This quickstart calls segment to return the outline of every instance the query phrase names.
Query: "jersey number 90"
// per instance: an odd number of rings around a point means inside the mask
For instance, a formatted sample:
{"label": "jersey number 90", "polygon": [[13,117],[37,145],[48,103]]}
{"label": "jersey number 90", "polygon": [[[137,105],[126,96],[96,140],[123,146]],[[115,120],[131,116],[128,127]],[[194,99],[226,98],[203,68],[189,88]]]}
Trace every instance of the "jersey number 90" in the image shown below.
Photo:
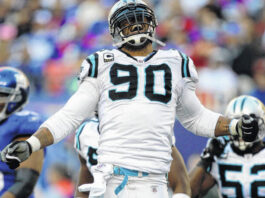
{"label": "jersey number 90", "polygon": [[[145,70],[145,89],[144,93],[147,98],[151,101],[156,101],[164,103],[168,103],[171,99],[172,91],[172,74],[169,66],[165,64],[159,65],[149,65]],[[128,91],[118,91],[115,89],[109,90],[109,96],[113,101],[125,99],[131,99],[137,96],[138,83],[138,78],[137,67],[130,65],[123,65],[114,63],[110,70],[110,77],[112,85],[120,85],[128,82]],[[156,93],[154,89],[155,84],[156,72],[164,72],[164,90],[165,88],[164,94]],[[126,76],[118,76],[119,71],[127,72],[130,75]]]}

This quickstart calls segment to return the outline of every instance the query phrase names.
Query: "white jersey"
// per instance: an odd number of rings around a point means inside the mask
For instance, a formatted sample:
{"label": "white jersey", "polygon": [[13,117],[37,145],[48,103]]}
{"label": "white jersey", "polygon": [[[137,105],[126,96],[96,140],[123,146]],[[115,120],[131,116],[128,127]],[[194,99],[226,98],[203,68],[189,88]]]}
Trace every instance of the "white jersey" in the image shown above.
{"label": "white jersey", "polygon": [[80,126],[76,132],[75,137],[75,142],[74,146],[78,153],[80,154],[82,158],[86,160],[88,169],[92,168],[90,167],[97,164],[97,153],[99,137],[99,133],[98,129],[99,123],[98,119],[94,117],[94,118],[91,119],[86,121]]}
{"label": "white jersey", "polygon": [[170,167],[173,130],[176,117],[184,127],[196,134],[213,137],[217,121],[220,115],[204,108],[199,101],[195,93],[195,88],[198,81],[197,73],[194,65],[191,59],[177,50],[163,50],[155,51],[145,58],[141,57],[135,58],[119,50],[113,49],[100,51],[88,57],[83,61],[79,78],[80,82],[79,88],[62,109],[46,121],[41,127],[47,127],[53,136],[55,144],[71,132],[75,131],[85,119],[89,118],[94,111],[98,108],[99,120],[99,128],[100,134],[98,151],[98,163],[107,163],[126,168],[151,173],[163,174],[168,172]]}
{"label": "white jersey", "polygon": [[182,59],[180,53],[174,50],[170,51],[161,51],[155,52],[145,60],[138,60],[118,50],[102,51],[88,57],[83,63],[80,78],[84,76],[96,77],[100,82],[100,91],[101,95],[98,107],[101,134],[99,143],[98,156],[99,163],[109,163],[121,166],[126,168],[137,169],[141,166],[142,171],[159,173],[164,172],[168,172],[171,159],[171,147],[172,143],[173,127],[175,120],[175,110],[178,98],[178,90],[182,80],[182,74],[191,76],[197,81],[197,75],[193,65],[188,66],[189,58],[186,59],[186,67],[185,74],[182,70]]}
{"label": "white jersey", "polygon": [[265,149],[262,150],[254,155],[250,154],[247,154],[243,156],[239,155],[234,152],[229,143],[220,158],[216,158],[216,162],[213,163],[211,172],[210,173],[215,179],[218,183],[219,189],[223,197],[238,197],[250,198],[265,197]]}

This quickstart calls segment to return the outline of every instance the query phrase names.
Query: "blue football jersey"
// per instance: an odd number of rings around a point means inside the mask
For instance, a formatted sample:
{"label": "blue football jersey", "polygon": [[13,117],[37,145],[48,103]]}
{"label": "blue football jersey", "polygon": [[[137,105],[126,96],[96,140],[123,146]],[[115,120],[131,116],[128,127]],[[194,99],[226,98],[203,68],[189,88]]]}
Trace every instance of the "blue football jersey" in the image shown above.
{"label": "blue football jersey", "polygon": [[[43,120],[37,113],[29,111],[21,111],[12,115],[6,120],[4,122],[0,123],[0,150],[2,150],[11,142],[15,139],[19,137],[30,136],[38,129]],[[0,196],[13,185],[15,178],[15,170],[10,169],[5,163],[1,162],[0,163]],[[31,198],[34,196],[30,196]]]}

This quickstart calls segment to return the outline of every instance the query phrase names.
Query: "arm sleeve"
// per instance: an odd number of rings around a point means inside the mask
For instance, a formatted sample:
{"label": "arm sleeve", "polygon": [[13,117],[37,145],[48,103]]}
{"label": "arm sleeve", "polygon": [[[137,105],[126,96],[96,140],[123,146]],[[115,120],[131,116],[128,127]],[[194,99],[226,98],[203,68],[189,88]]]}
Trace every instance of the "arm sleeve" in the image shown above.
{"label": "arm sleeve", "polygon": [[99,99],[98,81],[94,78],[87,77],[83,81],[76,92],[68,101],[65,106],[43,123],[40,127],[47,127],[52,134],[54,139],[54,143],[58,142],[68,135],[70,133],[75,131],[81,124],[84,120],[93,116]]}
{"label": "arm sleeve", "polygon": [[200,102],[195,93],[196,86],[196,82],[193,81],[189,79],[183,79],[183,88],[180,95],[177,105],[176,112],[176,116],[177,118],[184,127],[188,130],[197,135],[208,137],[215,137],[214,133],[217,122],[220,115],[220,114],[211,111],[205,108]]}

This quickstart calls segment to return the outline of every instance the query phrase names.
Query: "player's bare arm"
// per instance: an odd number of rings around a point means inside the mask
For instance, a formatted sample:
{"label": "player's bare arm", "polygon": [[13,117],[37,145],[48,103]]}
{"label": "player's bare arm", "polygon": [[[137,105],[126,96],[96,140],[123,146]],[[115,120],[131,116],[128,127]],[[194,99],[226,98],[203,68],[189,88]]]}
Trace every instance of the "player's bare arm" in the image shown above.
{"label": "player's bare arm", "polygon": [[173,146],[172,149],[172,156],[173,160],[171,163],[170,171],[168,175],[169,185],[173,191],[174,194],[179,194],[177,193],[185,194],[189,196],[191,196],[191,192],[189,180],[188,173],[185,166],[184,161],[181,155],[175,146]]}
{"label": "player's bare arm", "polygon": [[192,170],[189,174],[190,180],[191,189],[192,193],[192,197],[196,197],[199,195],[203,195],[208,192],[208,191],[216,182],[214,178],[210,175],[210,172],[212,168],[212,164],[213,164],[215,160],[215,156],[218,157],[222,154],[226,145],[226,142],[224,138],[213,138],[208,141],[207,146],[203,151],[201,155],[200,161],[198,163]]}
{"label": "player's bare arm", "polygon": [[189,174],[191,190],[192,197],[196,197],[199,195],[204,195],[210,188],[214,186],[215,182],[216,183],[214,179],[210,174],[205,171],[205,169],[200,166],[196,166]]}
{"label": "player's bare arm", "polygon": [[230,135],[229,126],[230,122],[231,124],[231,119],[221,116],[220,116],[217,122],[215,130],[215,136],[217,137],[219,136]]}
{"label": "player's bare arm", "polygon": [[214,186],[216,182],[215,180],[210,173],[209,173],[212,168],[212,164],[214,161],[214,156],[216,155],[220,155],[223,151],[225,145],[215,139],[211,139],[208,143],[207,145],[208,145],[203,151],[201,155],[201,158],[197,165],[191,170],[189,174],[191,190],[192,197],[196,197],[201,196],[207,193],[209,189],[210,189]]}
{"label": "player's bare arm", "polygon": [[257,137],[259,129],[259,124],[257,119],[248,114],[244,114],[239,118],[241,119],[231,119],[221,116],[219,118],[216,125],[215,130],[214,132],[216,137],[220,136],[229,135],[242,137],[244,141],[249,142],[254,142]]}
{"label": "player's bare arm", "polygon": [[40,144],[40,148],[43,148],[52,144],[53,144],[54,141],[53,136],[49,130],[49,129],[45,127],[41,127],[43,128],[38,129],[33,136],[37,138],[38,139]]}
{"label": "player's bare arm", "polygon": [[86,164],[86,160],[84,159],[83,158],[83,157],[79,155],[80,165],[79,176],[78,181],[76,186],[75,197],[80,198],[87,198],[89,194],[90,193],[84,192],[79,192],[78,190],[78,186],[82,185],[83,184],[93,183],[93,177]]}

